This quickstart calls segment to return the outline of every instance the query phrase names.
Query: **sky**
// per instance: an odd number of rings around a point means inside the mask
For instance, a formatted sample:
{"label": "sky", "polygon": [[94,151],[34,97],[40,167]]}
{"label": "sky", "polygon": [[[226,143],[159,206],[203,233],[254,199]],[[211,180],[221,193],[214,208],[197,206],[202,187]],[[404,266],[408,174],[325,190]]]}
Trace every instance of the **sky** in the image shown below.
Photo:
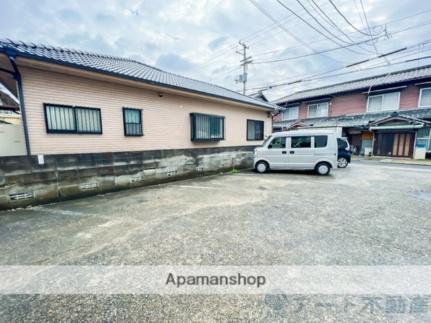
{"label": "sky", "polygon": [[[279,0],[296,13],[297,17],[275,0],[108,0],[100,1],[78,0],[2,0],[2,18],[0,22],[0,37],[132,58],[170,72],[217,84],[239,92],[243,86],[235,81],[241,71],[238,41],[246,43],[253,63],[248,66],[248,94],[262,89],[269,99],[273,100],[293,92],[348,80],[431,63],[431,59],[419,60],[404,64],[405,60],[431,55],[431,11],[431,2],[415,0],[362,0],[363,8],[360,0],[332,0],[346,20],[341,16],[328,0]],[[374,59],[379,55],[405,47],[404,51],[378,59]],[[372,60],[349,68],[344,66],[368,59]],[[269,87],[273,84],[293,83],[288,85]]]}

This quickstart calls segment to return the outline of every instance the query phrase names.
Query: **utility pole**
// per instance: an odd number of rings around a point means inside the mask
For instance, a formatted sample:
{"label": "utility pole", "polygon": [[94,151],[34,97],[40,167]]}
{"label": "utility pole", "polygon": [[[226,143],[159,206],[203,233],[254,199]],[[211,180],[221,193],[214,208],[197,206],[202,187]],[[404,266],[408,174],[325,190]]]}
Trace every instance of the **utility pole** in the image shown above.
{"label": "utility pole", "polygon": [[243,68],[243,72],[236,80],[237,83],[243,83],[243,93],[245,96],[246,92],[246,87],[248,72],[247,74],[248,69],[248,65],[252,63],[252,57],[250,56],[247,57],[247,49],[249,49],[249,48],[246,44],[239,41],[239,45],[243,47],[241,51],[236,51],[237,54],[242,55],[242,60],[240,61],[241,65]]}

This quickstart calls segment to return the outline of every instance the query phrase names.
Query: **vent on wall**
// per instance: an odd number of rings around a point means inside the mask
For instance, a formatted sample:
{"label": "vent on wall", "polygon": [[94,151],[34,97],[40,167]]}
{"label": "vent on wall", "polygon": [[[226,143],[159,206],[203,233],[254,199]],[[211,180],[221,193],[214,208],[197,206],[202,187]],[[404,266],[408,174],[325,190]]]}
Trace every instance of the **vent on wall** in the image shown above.
{"label": "vent on wall", "polygon": [[11,194],[9,195],[10,199],[10,200],[15,201],[26,200],[35,198],[33,192],[25,192],[23,193],[19,193]]}
{"label": "vent on wall", "polygon": [[141,182],[144,181],[144,177],[142,176],[133,176],[135,177],[131,177],[130,180],[131,183]]}
{"label": "vent on wall", "polygon": [[177,170],[172,170],[168,172],[167,173],[168,178],[169,177],[177,175]]}
{"label": "vent on wall", "polygon": [[93,190],[97,188],[97,183],[84,183],[80,185],[80,189],[83,191]]}

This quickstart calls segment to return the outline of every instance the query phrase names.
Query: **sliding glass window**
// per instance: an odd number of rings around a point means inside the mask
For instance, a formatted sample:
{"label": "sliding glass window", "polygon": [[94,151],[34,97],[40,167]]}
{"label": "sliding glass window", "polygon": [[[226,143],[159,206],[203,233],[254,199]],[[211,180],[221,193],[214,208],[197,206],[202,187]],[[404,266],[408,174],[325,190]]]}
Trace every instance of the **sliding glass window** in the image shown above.
{"label": "sliding glass window", "polygon": [[196,113],[190,113],[191,121],[191,141],[213,141],[224,140],[224,117],[222,116],[211,115]]}
{"label": "sliding glass window", "polygon": [[101,110],[96,108],[77,107],[73,106],[50,104],[44,104],[45,119],[46,127],[48,133],[65,133],[88,134],[102,134],[102,129]]}

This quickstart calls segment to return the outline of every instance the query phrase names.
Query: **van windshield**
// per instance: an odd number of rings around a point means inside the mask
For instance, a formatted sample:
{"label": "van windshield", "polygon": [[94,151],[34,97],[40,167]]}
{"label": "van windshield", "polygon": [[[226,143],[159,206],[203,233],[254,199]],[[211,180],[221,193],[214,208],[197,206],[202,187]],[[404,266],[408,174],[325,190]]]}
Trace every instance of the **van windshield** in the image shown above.
{"label": "van windshield", "polygon": [[268,136],[261,145],[260,147],[264,147],[272,138],[272,136]]}

